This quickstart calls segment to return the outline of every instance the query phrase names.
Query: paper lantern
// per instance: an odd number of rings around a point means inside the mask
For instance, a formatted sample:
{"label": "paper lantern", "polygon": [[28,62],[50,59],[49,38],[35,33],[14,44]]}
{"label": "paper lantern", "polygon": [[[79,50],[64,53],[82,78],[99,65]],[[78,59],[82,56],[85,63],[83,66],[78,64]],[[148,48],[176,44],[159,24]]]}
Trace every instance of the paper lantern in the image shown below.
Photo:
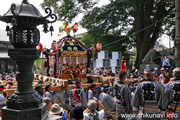
{"label": "paper lantern", "polygon": [[126,70],[126,60],[121,60],[121,68],[122,70]]}
{"label": "paper lantern", "polygon": [[78,23],[75,23],[73,26],[73,30],[75,33],[78,29]]}
{"label": "paper lantern", "polygon": [[42,44],[38,44],[38,48],[42,53],[43,48]]}
{"label": "paper lantern", "polygon": [[96,49],[99,53],[100,52],[102,48],[102,44],[101,43],[97,43],[96,45]]}

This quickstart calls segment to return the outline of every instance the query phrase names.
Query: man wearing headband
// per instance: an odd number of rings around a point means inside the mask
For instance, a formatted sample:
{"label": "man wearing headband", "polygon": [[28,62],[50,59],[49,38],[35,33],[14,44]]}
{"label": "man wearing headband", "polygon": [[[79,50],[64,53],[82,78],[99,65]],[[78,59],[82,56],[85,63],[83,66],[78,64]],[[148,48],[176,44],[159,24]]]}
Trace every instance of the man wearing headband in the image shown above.
{"label": "man wearing headband", "polygon": [[122,114],[128,114],[132,111],[131,100],[131,94],[130,90],[126,84],[125,86],[125,81],[127,77],[126,75],[127,75],[126,71],[124,70],[119,70],[118,74],[119,78],[119,81],[115,83],[114,87],[115,91],[116,103],[117,101],[116,106],[117,120],[122,120],[126,119],[122,117]]}
{"label": "man wearing headband", "polygon": [[168,118],[168,116],[169,115],[169,117],[173,117],[175,118],[172,120],[179,120],[180,118],[180,104],[179,106],[180,102],[180,68],[175,68],[173,71],[173,76],[175,77],[173,81],[166,84],[166,85],[163,96],[160,102],[161,104],[159,106],[161,109],[164,114],[167,109],[172,110],[170,111],[174,114],[177,114],[176,117],[172,116],[169,114],[166,114]]}
{"label": "man wearing headband", "polygon": [[110,89],[111,88],[108,84],[104,84],[103,86],[103,90],[104,92],[100,94],[99,99],[99,100],[105,108],[106,112],[105,110],[105,115],[104,119],[112,119],[111,110],[115,110],[116,103],[113,101],[113,97],[109,95]]}
{"label": "man wearing headband", "polygon": [[82,86],[80,81],[78,80],[75,82],[76,88],[72,90],[72,97],[70,98],[72,98],[70,102],[74,107],[74,105],[77,106],[87,107],[87,97],[84,91],[81,87]]}
{"label": "man wearing headband", "polygon": [[[136,108],[137,108],[138,112],[139,112],[150,115],[155,114],[159,114],[160,111],[158,107],[158,103],[163,92],[162,93],[162,88],[160,84],[156,82],[154,82],[155,78],[155,76],[154,71],[149,68],[145,70],[144,76],[145,80],[144,78],[143,82],[139,83],[135,91],[132,101],[132,105]],[[152,118],[147,118],[150,116],[140,116],[138,117],[142,117],[143,120],[160,120],[161,118],[157,116],[153,116]]]}
{"label": "man wearing headband", "polygon": [[41,97],[44,97],[43,92],[43,86],[40,84],[38,84],[35,89],[37,94]]}

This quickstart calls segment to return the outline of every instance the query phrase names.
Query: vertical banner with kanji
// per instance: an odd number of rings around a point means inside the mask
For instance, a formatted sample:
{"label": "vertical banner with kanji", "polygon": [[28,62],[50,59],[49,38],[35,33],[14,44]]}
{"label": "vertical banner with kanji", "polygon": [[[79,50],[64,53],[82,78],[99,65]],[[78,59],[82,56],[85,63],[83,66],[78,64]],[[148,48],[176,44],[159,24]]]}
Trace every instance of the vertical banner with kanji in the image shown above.
{"label": "vertical banner with kanji", "polygon": [[59,74],[59,55],[60,54],[56,53],[56,69],[57,77]]}

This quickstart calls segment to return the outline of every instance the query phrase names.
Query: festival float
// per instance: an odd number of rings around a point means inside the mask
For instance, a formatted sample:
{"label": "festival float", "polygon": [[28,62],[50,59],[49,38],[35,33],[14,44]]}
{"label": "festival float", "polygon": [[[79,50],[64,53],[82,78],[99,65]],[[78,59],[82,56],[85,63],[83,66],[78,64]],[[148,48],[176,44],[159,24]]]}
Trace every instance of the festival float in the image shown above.
{"label": "festival float", "polygon": [[62,32],[66,32],[67,36],[64,37],[58,41],[53,41],[53,42],[50,49],[46,49],[43,53],[45,55],[46,59],[45,65],[46,69],[46,75],[49,76],[56,78],[69,80],[73,80],[78,79],[85,82],[86,80],[86,75],[89,69],[90,65],[91,59],[93,56],[95,48],[93,46],[90,48],[88,48],[82,43],[74,37],[72,37],[69,33],[73,30],[75,33],[78,29],[78,25],[76,22],[72,27],[68,27],[65,21],[63,25],[64,26],[59,27],[59,34],[60,36]]}

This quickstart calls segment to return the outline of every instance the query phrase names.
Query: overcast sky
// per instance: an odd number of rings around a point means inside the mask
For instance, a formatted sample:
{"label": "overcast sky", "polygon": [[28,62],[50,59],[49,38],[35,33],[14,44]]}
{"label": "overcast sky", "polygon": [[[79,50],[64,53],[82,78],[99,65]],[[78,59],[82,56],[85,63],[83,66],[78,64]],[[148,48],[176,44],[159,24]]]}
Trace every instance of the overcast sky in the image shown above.
{"label": "overcast sky", "polygon": [[[53,35],[51,38],[50,33],[46,33],[46,34],[42,32],[43,28],[42,29],[42,25],[38,26],[39,29],[41,33],[40,37],[41,35],[40,43],[42,43],[44,47],[45,44],[47,48],[50,48],[51,44],[52,41],[54,40],[58,41],[59,39],[63,37],[64,36],[59,36],[58,38],[58,30],[60,25],[61,27],[62,23],[63,22],[58,21],[53,24],[54,30]],[[23,1],[21,0],[3,0],[3,3],[2,0],[1,0],[0,9],[0,15],[2,15],[7,12],[7,11],[10,7],[12,2],[13,3],[20,3]],[[44,11],[40,6],[40,4],[44,1],[42,0],[28,0],[28,2],[32,4],[36,7],[37,7],[41,14],[44,16],[46,15]],[[167,47],[169,47],[169,40],[168,36],[163,36],[162,39],[163,39],[162,44],[166,46]],[[0,21],[0,29],[5,30],[7,24],[3,22]],[[78,32],[77,30],[76,34],[84,33],[87,30],[81,27],[79,27]],[[101,0],[98,6],[102,6],[101,5],[108,2],[108,0]],[[81,18],[81,16],[80,16],[75,19],[74,23],[79,21]],[[173,46],[173,42],[171,42],[171,47]],[[71,35],[73,35],[72,32]],[[65,36],[65,33],[64,34]]]}

